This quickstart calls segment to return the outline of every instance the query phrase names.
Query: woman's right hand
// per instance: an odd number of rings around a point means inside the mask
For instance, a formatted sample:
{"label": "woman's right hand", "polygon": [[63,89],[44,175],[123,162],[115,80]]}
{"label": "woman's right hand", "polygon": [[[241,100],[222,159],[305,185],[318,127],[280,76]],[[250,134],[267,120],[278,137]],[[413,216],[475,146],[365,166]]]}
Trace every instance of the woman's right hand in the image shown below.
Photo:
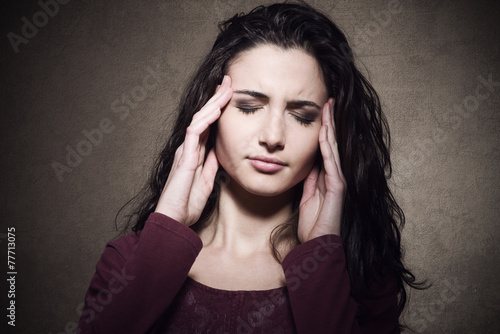
{"label": "woman's right hand", "polygon": [[213,189],[214,181],[219,165],[214,149],[210,151],[205,161],[205,146],[209,136],[209,127],[220,117],[222,108],[230,101],[232,93],[230,76],[224,76],[223,81],[213,97],[207,102],[199,112],[195,113],[191,122],[186,131],[186,136],[183,142],[176,151],[173,164],[155,211],[170,217],[188,226],[194,224],[199,218]]}

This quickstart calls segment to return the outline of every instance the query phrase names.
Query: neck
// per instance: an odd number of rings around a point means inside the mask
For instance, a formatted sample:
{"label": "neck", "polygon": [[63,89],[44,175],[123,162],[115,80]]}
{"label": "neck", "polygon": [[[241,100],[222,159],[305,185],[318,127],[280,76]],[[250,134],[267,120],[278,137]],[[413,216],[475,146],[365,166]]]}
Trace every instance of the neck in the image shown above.
{"label": "neck", "polygon": [[232,254],[243,257],[251,256],[256,253],[272,253],[269,242],[271,233],[275,227],[288,221],[292,210],[292,204],[295,188],[277,196],[269,197],[257,196],[246,191],[236,182],[232,180],[225,186],[221,187],[219,198],[218,215],[199,233],[205,247],[212,247],[228,251]]}

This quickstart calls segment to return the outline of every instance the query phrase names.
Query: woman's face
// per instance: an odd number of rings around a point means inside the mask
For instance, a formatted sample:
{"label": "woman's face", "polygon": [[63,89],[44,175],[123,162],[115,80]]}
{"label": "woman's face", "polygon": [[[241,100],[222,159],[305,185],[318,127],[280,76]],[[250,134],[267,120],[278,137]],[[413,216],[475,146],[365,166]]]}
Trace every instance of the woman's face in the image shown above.
{"label": "woman's face", "polygon": [[218,123],[218,132],[216,138],[216,152],[219,162],[232,179],[248,192],[262,196],[274,196],[283,193],[305,179],[313,166],[318,149],[318,138],[321,125],[321,111],[328,98],[327,92],[320,69],[315,58],[298,49],[284,50],[272,45],[262,45],[241,53],[237,56],[228,69],[228,74],[232,80],[233,97],[223,111]]}

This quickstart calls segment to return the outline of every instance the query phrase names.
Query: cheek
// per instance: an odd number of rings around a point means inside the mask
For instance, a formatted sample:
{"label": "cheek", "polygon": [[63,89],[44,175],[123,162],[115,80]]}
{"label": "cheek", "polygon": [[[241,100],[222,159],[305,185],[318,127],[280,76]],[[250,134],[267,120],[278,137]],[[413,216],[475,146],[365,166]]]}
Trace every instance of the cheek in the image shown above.
{"label": "cheek", "polygon": [[219,120],[217,133],[215,137],[215,150],[220,163],[226,170],[229,166],[228,165],[234,163],[230,160],[232,160],[232,156],[239,151],[238,145],[241,145],[242,139],[241,132],[238,126],[238,122],[236,122],[230,117],[221,117]]}
{"label": "cheek", "polygon": [[319,143],[317,137],[312,136],[312,139],[305,140],[305,136],[301,137],[297,136],[297,140],[294,141],[294,145],[296,149],[294,150],[295,154],[296,171],[298,175],[302,179],[306,178],[309,173],[314,165],[317,155],[320,154],[319,149]]}
{"label": "cheek", "polygon": [[230,142],[231,132],[230,120],[224,113],[219,119],[218,121],[216,137],[216,149],[220,147],[220,151],[226,144],[226,142]]}
{"label": "cheek", "polygon": [[302,167],[301,169],[309,171],[313,166],[317,156],[319,153],[318,131],[314,131],[313,133],[306,133],[308,134],[294,136],[294,144],[296,155],[296,160],[298,164]]}
{"label": "cheek", "polygon": [[227,146],[228,142],[232,142],[227,138],[227,135],[223,128],[219,124],[217,133],[215,139],[215,151],[218,159],[221,164],[225,164],[223,163],[228,159],[227,155],[227,151],[230,149]]}

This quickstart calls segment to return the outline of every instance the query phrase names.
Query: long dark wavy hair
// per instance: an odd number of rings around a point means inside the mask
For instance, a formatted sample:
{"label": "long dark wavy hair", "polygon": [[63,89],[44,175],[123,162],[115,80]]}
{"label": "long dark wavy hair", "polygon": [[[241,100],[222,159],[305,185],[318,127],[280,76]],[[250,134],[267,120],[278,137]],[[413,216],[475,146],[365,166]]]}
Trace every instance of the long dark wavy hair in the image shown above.
{"label": "long dark wavy hair", "polygon": [[[327,16],[304,4],[283,3],[257,7],[246,15],[239,14],[219,25],[220,32],[212,48],[192,77],[180,102],[178,116],[169,139],[156,162],[147,185],[135,199],[137,205],[129,216],[129,226],[136,232],[142,229],[150,213],[154,211],[167,179],[174,159],[174,153],[184,140],[187,128],[196,112],[200,110],[213,94],[227,72],[230,64],[241,52],[262,45],[273,45],[285,49],[300,49],[315,57],[321,69],[329,95],[335,99],[335,127],[343,173],[347,182],[347,191],[342,218],[341,235],[354,298],[366,293],[372,275],[388,271],[396,277],[399,296],[399,313],[403,310],[407,300],[405,284],[415,288],[421,288],[421,283],[416,283],[414,275],[403,265],[400,230],[406,221],[404,215],[394,198],[387,183],[392,171],[389,152],[390,140],[388,125],[381,109],[379,98],[373,87],[355,66],[353,54],[344,34]],[[213,191],[207,202],[198,224],[203,223],[217,210],[218,196],[221,183],[216,179]],[[216,129],[212,128],[211,137],[207,143],[207,153],[213,146]],[[274,241],[279,236],[275,235],[270,240],[276,252]],[[301,192],[297,190],[299,201]],[[293,204],[298,210],[298,202]]]}

